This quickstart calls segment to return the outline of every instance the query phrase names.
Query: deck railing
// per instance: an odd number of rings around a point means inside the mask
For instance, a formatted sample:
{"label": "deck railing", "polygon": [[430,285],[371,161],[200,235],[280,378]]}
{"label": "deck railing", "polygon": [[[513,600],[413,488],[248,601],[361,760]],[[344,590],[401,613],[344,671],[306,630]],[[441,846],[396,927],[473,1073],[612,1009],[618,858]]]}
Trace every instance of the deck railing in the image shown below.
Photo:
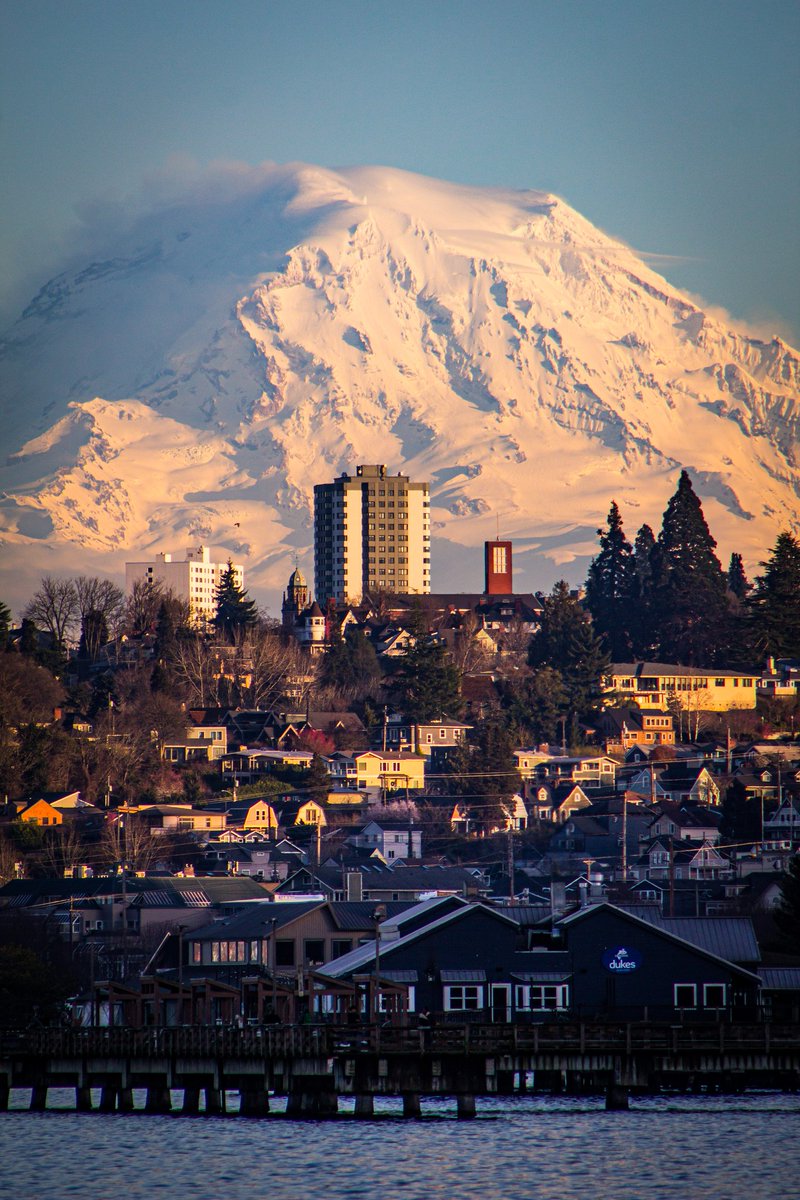
{"label": "deck railing", "polygon": [[0,1032],[0,1058],[170,1058],[203,1057],[269,1060],[279,1058],[409,1054],[480,1055],[571,1053],[658,1054],[787,1051],[800,1051],[800,1025],[775,1026],[770,1024],[697,1026],[650,1023],[609,1024],[582,1022],[527,1025],[444,1025],[426,1029],[377,1026],[275,1025],[240,1028],[213,1026],[130,1028],[41,1029]]}

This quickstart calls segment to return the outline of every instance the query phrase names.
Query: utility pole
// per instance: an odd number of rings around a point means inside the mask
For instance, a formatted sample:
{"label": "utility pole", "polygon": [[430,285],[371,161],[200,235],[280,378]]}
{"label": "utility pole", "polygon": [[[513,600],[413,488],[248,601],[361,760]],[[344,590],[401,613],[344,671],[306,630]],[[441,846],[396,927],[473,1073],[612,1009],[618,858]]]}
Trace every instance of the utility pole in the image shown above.
{"label": "utility pole", "polygon": [[623,790],[623,797],[622,828],[622,871],[623,883],[627,881],[627,873],[628,869],[627,856],[627,790]]}
{"label": "utility pole", "polygon": [[515,861],[513,837],[513,831],[509,828],[507,836],[507,854],[509,881],[509,902],[513,905],[515,901],[514,876],[515,874]]}

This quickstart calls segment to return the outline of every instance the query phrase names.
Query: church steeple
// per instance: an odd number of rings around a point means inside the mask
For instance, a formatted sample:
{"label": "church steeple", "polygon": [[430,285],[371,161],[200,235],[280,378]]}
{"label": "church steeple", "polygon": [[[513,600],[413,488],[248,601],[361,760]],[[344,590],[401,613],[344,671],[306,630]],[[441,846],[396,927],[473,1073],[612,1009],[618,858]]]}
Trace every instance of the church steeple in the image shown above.
{"label": "church steeple", "polygon": [[282,606],[282,623],[285,628],[290,629],[294,627],[301,613],[308,607],[309,599],[309,589],[305,578],[300,568],[296,566],[289,578],[286,592],[284,594]]}

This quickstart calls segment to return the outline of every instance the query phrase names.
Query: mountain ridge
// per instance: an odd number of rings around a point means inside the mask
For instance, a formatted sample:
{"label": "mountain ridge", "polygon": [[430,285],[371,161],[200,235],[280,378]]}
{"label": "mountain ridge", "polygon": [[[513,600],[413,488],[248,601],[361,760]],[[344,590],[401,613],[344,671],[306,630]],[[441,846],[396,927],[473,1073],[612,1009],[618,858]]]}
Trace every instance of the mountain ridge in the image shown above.
{"label": "mountain ridge", "polygon": [[119,573],[125,560],[204,541],[245,562],[247,585],[272,608],[296,558],[310,570],[312,486],[362,462],[382,462],[432,483],[433,589],[481,586],[480,544],[498,529],[515,540],[516,585],[524,591],[564,574],[580,582],[611,498],[618,499],[630,536],[643,521],[656,525],[682,466],[691,472],[724,555],[735,549],[757,563],[783,527],[798,531],[800,355],[781,340],[750,337],[668,283],[635,255],[550,193],[466,187],[383,167],[330,170],[309,165],[258,168],[147,213],[45,285],[24,311],[0,349],[8,456],[1,469],[0,536],[27,580],[85,554],[80,570]]}

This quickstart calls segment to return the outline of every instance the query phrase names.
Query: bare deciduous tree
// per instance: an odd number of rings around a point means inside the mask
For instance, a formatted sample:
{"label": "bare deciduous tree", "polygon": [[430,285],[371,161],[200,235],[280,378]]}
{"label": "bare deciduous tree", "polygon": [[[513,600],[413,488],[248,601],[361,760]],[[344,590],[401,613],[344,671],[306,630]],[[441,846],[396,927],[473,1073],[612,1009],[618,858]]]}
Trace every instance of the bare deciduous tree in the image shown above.
{"label": "bare deciduous tree", "polygon": [[154,835],[142,814],[117,811],[104,827],[99,847],[100,855],[108,864],[123,864],[128,870],[147,871],[169,851],[170,843],[158,835]]}
{"label": "bare deciduous tree", "polygon": [[78,613],[78,598],[76,589],[72,580],[48,576],[43,577],[39,589],[31,599],[23,615],[51,633],[57,646],[63,646],[69,633],[73,629]]}
{"label": "bare deciduous tree", "polygon": [[111,638],[118,633],[122,623],[125,605],[125,597],[121,589],[111,581],[96,577],[78,576],[74,581],[82,633],[87,654],[92,659],[96,658],[100,647],[98,643],[100,631],[104,626]]}
{"label": "bare deciduous tree", "polygon": [[73,868],[86,860],[86,849],[78,827],[71,821],[65,821],[62,825],[50,830],[45,838],[39,858],[49,877],[57,878],[64,875],[65,870]]}
{"label": "bare deciduous tree", "polygon": [[141,636],[155,631],[159,612],[164,596],[164,589],[157,580],[135,580],[125,607],[125,627],[130,636]]}
{"label": "bare deciduous tree", "polygon": [[174,645],[170,664],[174,677],[186,690],[186,697],[189,705],[201,707],[230,705],[265,709],[288,697],[299,702],[313,682],[316,669],[313,661],[294,641],[269,627],[260,626],[245,633],[239,644],[232,646],[219,645],[201,634],[177,639]]}

